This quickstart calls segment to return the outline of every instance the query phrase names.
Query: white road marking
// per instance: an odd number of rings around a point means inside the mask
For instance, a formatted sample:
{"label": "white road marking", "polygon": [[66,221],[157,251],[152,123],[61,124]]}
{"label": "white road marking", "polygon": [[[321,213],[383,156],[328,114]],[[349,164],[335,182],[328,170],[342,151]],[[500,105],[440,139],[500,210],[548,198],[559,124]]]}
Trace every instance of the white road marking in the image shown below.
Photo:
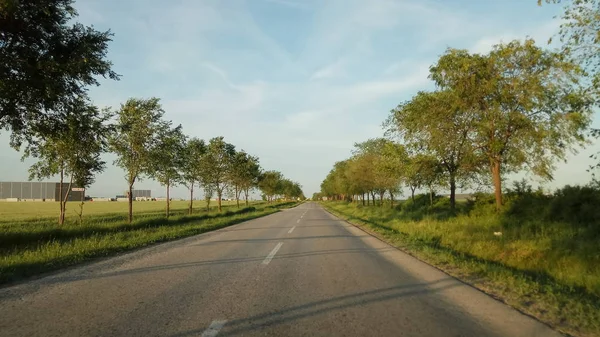
{"label": "white road marking", "polygon": [[298,218],[297,223],[300,223],[300,219],[299,220]]}
{"label": "white road marking", "polygon": [[203,332],[201,336],[204,337],[213,337],[217,335],[221,329],[226,323],[228,321],[224,320],[213,320],[208,328]]}
{"label": "white road marking", "polygon": [[279,242],[275,247],[269,254],[262,263],[262,264],[267,265],[269,264],[277,252],[281,247],[283,244],[283,242]]}
{"label": "white road marking", "polygon": [[288,233],[292,233],[293,231],[296,227],[297,226],[293,226],[288,232]]}

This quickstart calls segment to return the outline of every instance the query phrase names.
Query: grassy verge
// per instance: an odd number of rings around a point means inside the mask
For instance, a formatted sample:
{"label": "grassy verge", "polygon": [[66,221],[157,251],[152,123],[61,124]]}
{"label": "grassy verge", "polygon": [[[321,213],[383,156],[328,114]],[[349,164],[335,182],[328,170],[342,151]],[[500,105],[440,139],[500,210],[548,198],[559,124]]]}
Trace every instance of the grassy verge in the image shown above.
{"label": "grassy verge", "polygon": [[262,204],[240,209],[229,207],[223,212],[202,212],[190,216],[186,215],[171,216],[168,220],[162,215],[138,213],[138,220],[131,224],[127,224],[120,215],[106,216],[99,214],[89,217],[85,223],[81,225],[73,221],[57,227],[53,219],[23,219],[14,223],[0,223],[0,284],[11,282],[42,273],[87,261],[93,258],[110,256],[117,253],[158,243],[203,233],[274,213],[281,209],[295,206],[298,203],[290,202],[269,205]]}
{"label": "grassy verge", "polygon": [[[575,235],[565,236],[565,232],[554,228],[554,233],[548,228],[543,235],[529,235],[502,227],[497,215],[471,214],[439,217],[440,213],[421,214],[417,217],[396,209],[380,207],[364,207],[341,202],[325,202],[324,206],[332,213],[368,231],[389,243],[467,282],[523,312],[533,316],[567,334],[579,336],[600,336],[600,267],[598,263],[600,247],[595,245],[595,254],[590,255],[590,243]],[[503,236],[494,236],[494,231],[504,228]]]}

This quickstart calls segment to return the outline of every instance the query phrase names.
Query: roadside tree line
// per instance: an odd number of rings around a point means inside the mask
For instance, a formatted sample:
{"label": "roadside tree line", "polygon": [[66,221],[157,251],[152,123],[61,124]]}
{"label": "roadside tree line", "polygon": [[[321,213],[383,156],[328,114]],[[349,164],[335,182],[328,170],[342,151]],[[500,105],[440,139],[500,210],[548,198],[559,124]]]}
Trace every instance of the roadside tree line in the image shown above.
{"label": "roadside tree line", "polygon": [[[128,186],[129,212],[128,221],[132,221],[133,186],[143,177],[153,178],[165,187],[167,196],[166,215],[169,216],[170,190],[173,185],[186,185],[190,193],[189,213],[192,213],[195,188],[202,188],[208,207],[212,196],[217,198],[220,212],[223,196],[233,196],[239,205],[240,199],[244,199],[247,205],[251,191],[259,187],[271,202],[275,197],[296,198],[302,196],[301,186],[276,171],[263,172],[257,158],[218,137],[206,141],[184,135],[181,125],[175,126],[164,118],[164,112],[157,98],[142,99],[133,98],[122,104],[119,110],[98,109],[88,97],[88,86],[99,85],[98,76],[118,81],[120,76],[112,70],[112,64],[106,57],[112,36],[110,31],[101,32],[73,21],[77,16],[72,0],[50,0],[38,3],[7,0],[0,5],[0,60],[0,128],[10,131],[10,145],[17,150],[23,150],[23,158],[33,157],[38,161],[30,167],[30,179],[44,179],[58,175],[61,183],[59,224],[64,223],[67,198],[71,185],[87,188],[95,181],[95,177],[107,166],[101,155],[109,151],[117,155],[115,164],[123,169]],[[63,182],[67,182],[69,189],[62,191]],[[83,211],[83,199],[80,205],[80,218]]]}
{"label": "roadside tree line", "polygon": [[251,192],[258,188],[272,200],[275,195],[289,199],[298,198],[303,195],[300,185],[284,177],[279,171],[263,171],[257,158],[225,141],[223,137],[215,137],[208,141],[184,135],[181,125],[173,126],[172,122],[164,119],[164,112],[158,98],[141,99],[133,98],[125,102],[118,111],[100,110],[82,101],[80,110],[70,115],[70,122],[66,127],[43,139],[36,139],[36,146],[27,146],[26,154],[39,160],[30,168],[30,178],[45,179],[59,174],[60,183],[66,182],[68,187],[61,199],[59,223],[63,223],[68,192],[72,184],[86,188],[92,184],[96,175],[106,167],[101,155],[106,152],[114,153],[117,157],[114,163],[124,170],[128,188],[128,221],[133,221],[133,191],[135,183],[145,177],[152,178],[165,187],[166,195],[166,217],[170,214],[170,191],[173,186],[184,185],[189,189],[189,206],[188,213],[192,215],[195,189],[202,188],[208,210],[212,198],[216,196],[218,211],[222,211],[222,199],[229,196],[235,199],[238,207],[242,198],[248,206]]}
{"label": "roadside tree line", "polygon": [[393,199],[404,185],[411,190],[413,199],[415,190],[425,188],[432,194],[437,187],[450,190],[450,208],[455,209],[457,188],[476,185],[493,186],[497,210],[502,206],[502,182],[507,174],[526,171],[546,180],[552,180],[555,163],[588,143],[589,127],[598,95],[597,77],[591,77],[589,69],[566,51],[555,51],[541,48],[530,38],[495,45],[489,53],[481,54],[450,48],[430,67],[429,77],[435,84],[435,91],[421,91],[393,109],[384,124],[384,137],[357,144],[351,158],[337,163],[321,185],[321,195],[332,198],[349,200],[379,197],[381,203],[386,193]]}

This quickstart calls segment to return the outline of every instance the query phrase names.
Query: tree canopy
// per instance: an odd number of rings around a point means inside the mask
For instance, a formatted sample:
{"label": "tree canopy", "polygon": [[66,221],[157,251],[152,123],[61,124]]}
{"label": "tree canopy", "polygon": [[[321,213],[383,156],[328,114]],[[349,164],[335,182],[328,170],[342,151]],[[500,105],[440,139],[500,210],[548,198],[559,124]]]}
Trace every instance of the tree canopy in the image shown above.
{"label": "tree canopy", "polygon": [[64,110],[76,111],[79,101],[87,96],[87,86],[98,85],[98,76],[116,80],[120,77],[111,69],[112,65],[106,57],[112,34],[108,31],[102,32],[72,21],[77,17],[72,0],[50,0],[32,1],[0,0],[0,85],[0,128],[11,130],[11,145],[17,149],[25,141],[31,142],[49,135],[53,135],[56,128],[68,123]]}

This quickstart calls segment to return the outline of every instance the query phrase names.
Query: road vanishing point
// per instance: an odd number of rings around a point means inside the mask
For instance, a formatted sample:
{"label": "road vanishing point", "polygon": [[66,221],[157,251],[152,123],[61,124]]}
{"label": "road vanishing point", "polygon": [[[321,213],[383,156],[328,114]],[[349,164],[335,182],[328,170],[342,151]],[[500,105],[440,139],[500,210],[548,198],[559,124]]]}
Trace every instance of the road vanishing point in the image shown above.
{"label": "road vanishing point", "polygon": [[502,336],[552,337],[561,335],[550,328],[444,273],[390,246],[330,214],[315,203],[306,203],[297,207],[212,232],[139,250],[0,289],[0,336],[166,336],[170,337],[213,336]]}

